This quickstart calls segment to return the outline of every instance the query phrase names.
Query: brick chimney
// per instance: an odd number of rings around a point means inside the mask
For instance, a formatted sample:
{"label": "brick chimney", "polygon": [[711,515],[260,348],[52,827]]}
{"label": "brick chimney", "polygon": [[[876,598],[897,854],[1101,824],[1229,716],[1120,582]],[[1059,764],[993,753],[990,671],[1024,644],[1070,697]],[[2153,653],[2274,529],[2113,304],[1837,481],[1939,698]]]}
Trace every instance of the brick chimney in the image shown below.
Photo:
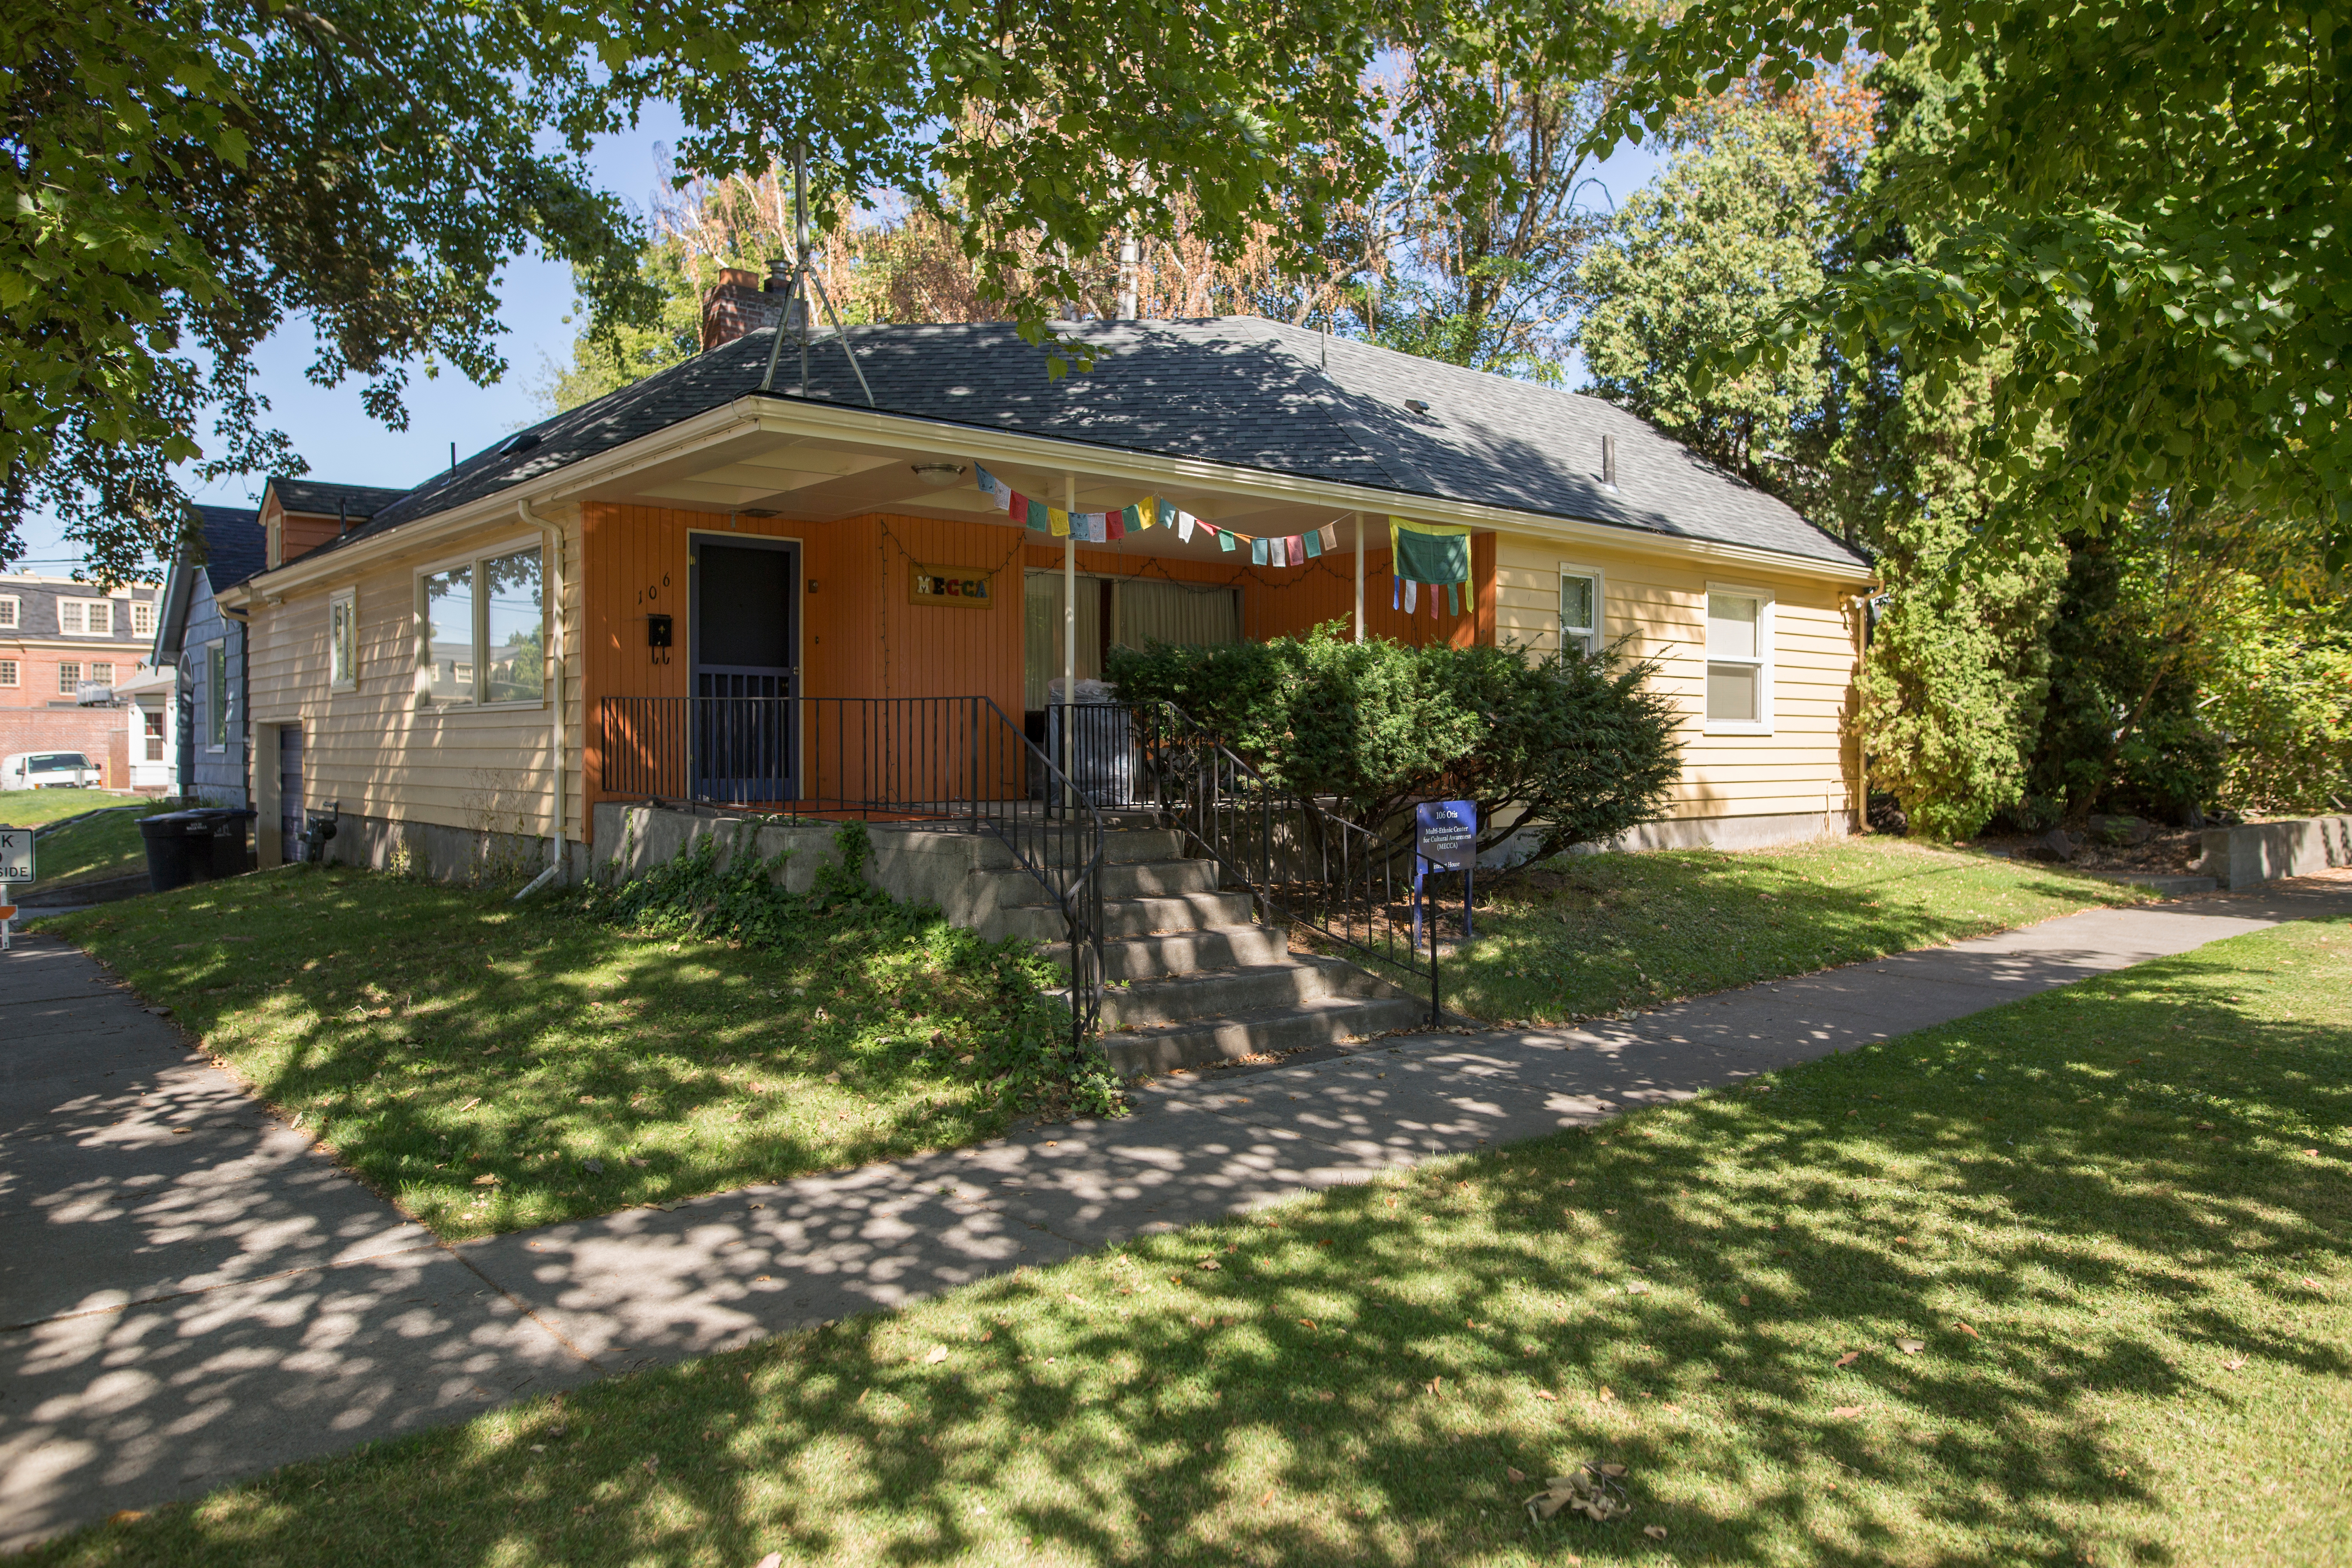
{"label": "brick chimney", "polygon": [[700,350],[706,353],[754,331],[773,326],[782,315],[783,301],[773,279],[764,288],[758,275],[748,269],[731,268],[720,269],[718,282],[704,296],[700,326]]}

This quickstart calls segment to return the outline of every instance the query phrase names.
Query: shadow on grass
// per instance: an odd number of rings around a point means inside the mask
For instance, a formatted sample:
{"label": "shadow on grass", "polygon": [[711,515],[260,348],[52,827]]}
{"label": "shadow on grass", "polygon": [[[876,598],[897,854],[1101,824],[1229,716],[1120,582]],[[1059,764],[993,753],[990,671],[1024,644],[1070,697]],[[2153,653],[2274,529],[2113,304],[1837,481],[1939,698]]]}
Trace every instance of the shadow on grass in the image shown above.
{"label": "shadow on grass", "polygon": [[2146,892],[2066,871],[1874,838],[1857,838],[1771,851],[1731,852],[1700,850],[1565,857],[1505,879],[1477,914],[1479,937],[1450,963],[1449,1003],[1477,1017],[1558,1021],[1693,995],[1950,942],[2085,909],[2146,901]]}
{"label": "shadow on grass", "polygon": [[364,873],[294,868],[212,884],[60,921],[51,928],[115,967],[361,1177],[449,1238],[494,1233],[973,1141],[1005,1124],[1000,1099],[959,1060],[990,1035],[1000,998],[940,959],[950,931],[880,932],[848,916],[793,952],[768,952],[692,940],[653,939],[499,897]]}
{"label": "shadow on grass", "polygon": [[[2235,941],[1662,1110],[985,1283],[919,1307],[619,1381],[267,1479],[37,1555],[39,1563],[924,1563],[966,1561],[1339,1563],[1710,1561],[1843,1564],[2210,1562],[2236,1518],[2210,1500],[2192,1524],[2174,1489],[2221,1458],[2210,1430],[2280,1404],[2336,1454],[2352,1419],[2329,1395],[2352,1371],[2340,1294],[2352,1198],[2341,1178],[2352,1007],[2339,922]],[[1531,1523],[1517,1505],[1540,1479],[1589,1458],[1625,1464],[1637,1509],[1622,1521]]]}

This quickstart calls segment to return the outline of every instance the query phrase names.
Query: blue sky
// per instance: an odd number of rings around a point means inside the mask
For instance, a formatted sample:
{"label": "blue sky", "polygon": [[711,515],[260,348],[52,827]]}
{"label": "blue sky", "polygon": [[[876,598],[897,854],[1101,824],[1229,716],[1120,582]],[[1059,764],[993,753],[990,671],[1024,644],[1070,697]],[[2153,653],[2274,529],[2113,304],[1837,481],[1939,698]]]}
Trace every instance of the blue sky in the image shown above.
{"label": "blue sky", "polygon": [[[308,323],[297,320],[264,343],[257,356],[260,388],[272,403],[272,418],[309,461],[313,478],[408,489],[448,464],[453,441],[460,457],[478,451],[506,432],[542,418],[547,411],[535,390],[547,378],[550,363],[568,360],[574,329],[564,321],[574,300],[568,268],[533,256],[513,262],[503,279],[501,319],[506,329],[500,346],[509,366],[502,381],[481,387],[449,371],[430,381],[415,375],[408,391],[409,429],[394,433],[370,417],[361,407],[358,381],[322,390],[302,375],[313,348]],[[604,186],[646,212],[662,175],[664,151],[683,134],[674,110],[656,105],[632,132],[602,139],[591,152],[590,165]],[[26,556],[14,568],[52,574],[69,573],[76,563],[55,520],[36,515],[26,520]],[[1602,164],[1596,174],[1615,202],[1655,175],[1658,160],[1643,148],[1627,146]],[[225,479],[196,494],[197,500],[250,506],[258,497],[262,477]]]}

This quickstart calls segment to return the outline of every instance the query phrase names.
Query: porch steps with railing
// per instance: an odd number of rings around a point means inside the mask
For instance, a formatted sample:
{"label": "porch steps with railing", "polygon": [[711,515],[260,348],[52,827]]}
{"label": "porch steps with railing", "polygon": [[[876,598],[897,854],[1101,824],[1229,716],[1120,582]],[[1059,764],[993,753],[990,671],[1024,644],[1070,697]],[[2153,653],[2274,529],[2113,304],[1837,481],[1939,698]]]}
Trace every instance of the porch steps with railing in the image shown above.
{"label": "porch steps with railing", "polygon": [[[1358,966],[1335,958],[1292,952],[1285,926],[1255,922],[1249,894],[1219,890],[1213,864],[1183,855],[1181,836],[1173,830],[1118,826],[1104,834],[1102,1045],[1117,1071],[1130,1076],[1294,1050],[1412,1026],[1426,1018],[1427,1005]],[[997,883],[965,904],[989,910],[975,924],[984,937],[1024,937],[1066,968],[1068,952],[1062,916],[1041,886],[1007,858],[1001,868],[982,862],[971,874]]]}

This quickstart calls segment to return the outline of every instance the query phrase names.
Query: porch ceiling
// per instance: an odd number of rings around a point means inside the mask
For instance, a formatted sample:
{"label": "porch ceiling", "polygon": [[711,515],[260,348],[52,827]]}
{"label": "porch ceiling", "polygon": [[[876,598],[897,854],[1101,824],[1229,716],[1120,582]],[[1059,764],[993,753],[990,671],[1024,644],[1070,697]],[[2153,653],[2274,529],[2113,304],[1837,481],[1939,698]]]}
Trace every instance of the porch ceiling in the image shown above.
{"label": "porch ceiling", "polygon": [[[724,514],[756,511],[798,521],[828,522],[875,511],[968,521],[996,521],[992,502],[977,489],[968,454],[751,432],[636,469],[582,493],[589,499]],[[1192,514],[1248,534],[1291,535],[1340,521],[1342,550],[1353,548],[1346,512],[1202,489],[1171,487],[1159,493]],[[1131,554],[1215,560],[1223,553],[1205,533],[1181,542],[1171,530],[1152,529],[1112,547]],[[1133,480],[1075,474],[1077,510],[1110,510],[1144,499]],[[1066,488],[1061,471],[992,465],[991,470],[1024,493],[1062,505]],[[933,486],[913,473],[914,464],[940,462],[963,465],[964,476],[949,487]],[[1378,537],[1381,517],[1366,515],[1367,543]]]}

